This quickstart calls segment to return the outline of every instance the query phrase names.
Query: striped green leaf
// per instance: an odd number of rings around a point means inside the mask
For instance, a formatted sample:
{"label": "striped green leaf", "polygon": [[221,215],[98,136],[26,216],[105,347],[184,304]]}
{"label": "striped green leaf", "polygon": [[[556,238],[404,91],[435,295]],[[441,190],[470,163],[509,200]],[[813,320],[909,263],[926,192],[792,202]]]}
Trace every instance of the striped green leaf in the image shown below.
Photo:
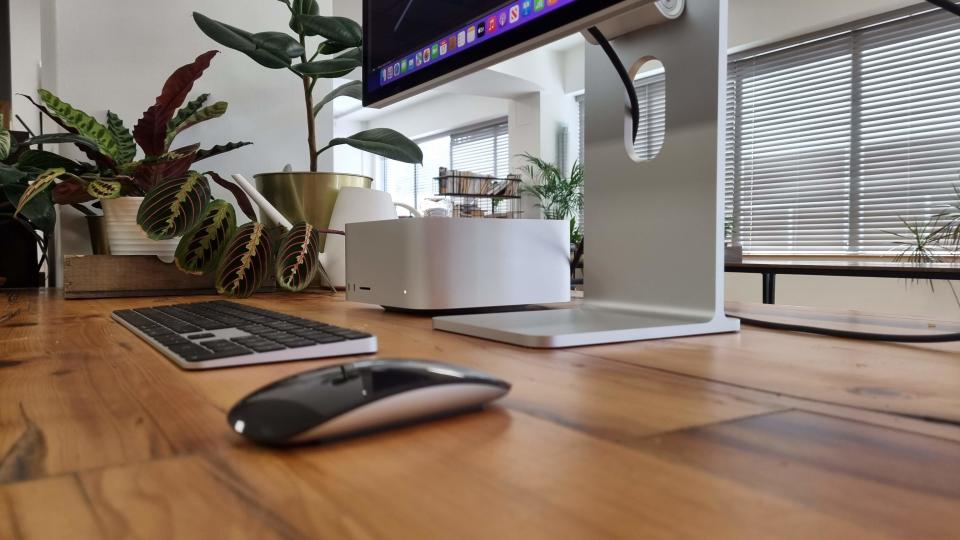
{"label": "striped green leaf", "polygon": [[236,232],[236,213],[234,207],[225,201],[221,200],[215,200],[208,204],[201,219],[195,227],[182,238],[177,247],[175,258],[178,268],[187,273],[194,275],[205,275],[215,270],[228,244]]}
{"label": "striped green leaf", "polygon": [[43,192],[52,185],[58,177],[66,172],[62,167],[49,170],[38,176],[36,180],[23,192],[16,206],[15,216],[19,214],[30,201]]}
{"label": "striped green leaf", "polygon": [[87,183],[86,190],[89,195],[99,200],[103,200],[114,199],[120,197],[123,186],[119,181],[95,179]]}
{"label": "striped green leaf", "polygon": [[168,124],[168,132],[174,129],[178,126],[185,120],[203,107],[211,95],[206,93],[199,96],[182,107]]}
{"label": "striped green leaf", "polygon": [[307,223],[298,223],[285,235],[278,249],[275,264],[275,271],[277,283],[281,288],[293,292],[299,292],[308,287],[318,273],[320,245],[320,234],[313,226]]}
{"label": "striped green leaf", "polygon": [[185,177],[163,181],[147,193],[138,211],[137,222],[148,237],[154,240],[166,240],[182,236],[196,225],[203,215],[203,211],[211,197],[210,187],[205,177],[195,172],[191,172]]}
{"label": "striped green leaf", "polygon": [[4,160],[10,155],[12,138],[10,132],[4,127],[4,116],[0,113],[0,160]]}
{"label": "striped green leaf", "polygon": [[117,143],[118,147],[116,158],[118,165],[124,165],[132,162],[136,158],[137,147],[131,132],[123,123],[122,119],[113,112],[107,111],[107,127]]}
{"label": "striped green leaf", "polygon": [[228,107],[228,103],[220,101],[210,106],[204,107],[195,112],[183,121],[172,130],[168,131],[165,142],[165,148],[169,149],[170,145],[178,134],[193,126],[205,121],[217,118],[223,116],[226,112]]}
{"label": "striped green leaf", "polygon": [[76,130],[78,134],[94,141],[100,151],[116,161],[119,151],[119,144],[108,128],[89,115],[71,106],[47,90],[39,89],[38,94],[48,110],[70,128]]}
{"label": "striped green leaf", "polygon": [[216,282],[217,290],[221,294],[239,298],[246,298],[254,294],[259,288],[266,276],[271,265],[272,251],[271,242],[263,224],[256,222],[252,222],[240,227],[229,244],[218,266]]}

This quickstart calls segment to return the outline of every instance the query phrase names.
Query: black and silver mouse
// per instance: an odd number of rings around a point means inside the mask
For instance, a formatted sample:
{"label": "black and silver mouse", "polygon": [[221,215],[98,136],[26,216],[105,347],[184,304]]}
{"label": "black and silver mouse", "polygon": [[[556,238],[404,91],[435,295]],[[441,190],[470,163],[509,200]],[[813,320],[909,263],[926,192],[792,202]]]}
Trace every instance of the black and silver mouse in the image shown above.
{"label": "black and silver mouse", "polygon": [[228,413],[229,424],[238,433],[258,443],[272,445],[286,445],[326,440],[474,410],[507,394],[511,387],[509,383],[479,372],[455,366],[431,362],[404,360],[370,360],[315,370],[285,378],[254,392],[237,403]]}

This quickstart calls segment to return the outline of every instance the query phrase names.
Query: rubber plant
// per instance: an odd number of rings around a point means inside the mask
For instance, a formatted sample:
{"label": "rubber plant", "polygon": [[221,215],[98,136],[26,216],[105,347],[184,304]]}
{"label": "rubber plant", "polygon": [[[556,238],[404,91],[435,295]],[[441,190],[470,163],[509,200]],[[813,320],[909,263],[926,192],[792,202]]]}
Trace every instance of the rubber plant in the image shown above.
{"label": "rubber plant", "polygon": [[232,142],[203,149],[197,144],[174,148],[175,139],[186,130],[201,123],[224,115],[229,107],[225,101],[208,104],[210,94],[202,94],[187,102],[195,83],[209,66],[217,51],[208,51],[194,61],[177,69],[166,81],[160,95],[131,131],[117,114],[108,111],[103,123],[43,88],[38,91],[40,103],[28,96],[23,96],[66,132],[34,136],[20,145],[29,147],[51,144],[70,144],[76,146],[91,162],[83,163],[51,152],[31,149],[22,153],[14,167],[27,174],[28,187],[23,189],[3,189],[7,195],[15,194],[17,213],[33,216],[43,212],[52,204],[70,204],[87,214],[94,213],[82,203],[126,196],[143,196],[164,182],[185,177],[195,163],[252,144],[247,142]]}
{"label": "rubber plant", "polygon": [[265,68],[288,71],[301,82],[306,115],[310,171],[318,172],[318,157],[327,150],[340,145],[346,145],[391,159],[408,163],[422,163],[423,155],[419,147],[405,136],[391,129],[381,128],[362,131],[348,137],[331,139],[323,148],[319,147],[316,130],[316,117],[327,104],[340,97],[358,99],[362,98],[362,84],[357,81],[346,83],[316,101],[314,95],[318,81],[344,77],[362,65],[362,33],[360,25],[347,18],[320,15],[317,0],[280,0],[290,13],[289,28],[295,33],[295,37],[283,32],[274,31],[250,32],[215,20],[195,12],[193,16],[196,23],[207,36],[223,46],[242,52]]}
{"label": "rubber plant", "polygon": [[[288,232],[280,227],[270,228],[257,221],[251,203],[243,192],[214,173],[200,173],[191,171],[186,176],[165,181],[147,193],[138,213],[138,224],[149,237],[158,241],[181,237],[177,247],[175,261],[180,270],[193,275],[214,275],[218,293],[234,297],[248,297],[258,290],[272,270],[278,285],[285,290],[298,292],[309,286],[321,269],[319,261],[320,233],[337,233],[337,231],[321,231],[305,223],[295,224]],[[208,178],[232,190],[238,203],[251,222],[238,227],[236,209],[226,201],[212,198]]]}

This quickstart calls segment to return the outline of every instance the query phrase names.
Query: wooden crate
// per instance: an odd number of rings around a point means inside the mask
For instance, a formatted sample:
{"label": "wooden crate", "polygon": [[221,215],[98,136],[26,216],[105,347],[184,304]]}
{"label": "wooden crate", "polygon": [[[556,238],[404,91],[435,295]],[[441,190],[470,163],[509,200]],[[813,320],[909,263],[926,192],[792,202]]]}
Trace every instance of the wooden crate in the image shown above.
{"label": "wooden crate", "polygon": [[214,276],[193,276],[182,272],[173,264],[166,264],[153,256],[76,255],[78,256],[65,256],[63,269],[64,297],[70,299],[167,296],[184,295],[215,294]]}

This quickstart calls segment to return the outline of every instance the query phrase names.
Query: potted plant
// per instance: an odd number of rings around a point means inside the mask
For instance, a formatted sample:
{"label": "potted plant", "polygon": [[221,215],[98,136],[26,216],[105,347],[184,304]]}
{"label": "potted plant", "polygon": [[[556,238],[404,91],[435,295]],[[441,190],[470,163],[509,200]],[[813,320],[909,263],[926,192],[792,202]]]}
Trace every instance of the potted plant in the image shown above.
{"label": "potted plant", "polygon": [[[28,147],[46,144],[73,144],[91,161],[79,162],[54,153],[37,150],[23,152],[16,164],[17,169],[31,173],[21,181],[28,181],[16,204],[16,213],[29,215],[31,207],[35,213],[51,204],[71,205],[88,215],[93,212],[83,204],[96,200],[102,206],[111,253],[115,255],[155,255],[172,262],[178,241],[156,242],[144,235],[135,221],[144,196],[154,188],[166,181],[184,177],[194,164],[204,159],[225,153],[250,144],[246,142],[229,143],[202,150],[199,144],[176,148],[172,146],[179,134],[195,125],[222,116],[227,110],[227,102],[208,104],[209,94],[203,94],[187,101],[193,86],[210,64],[217,51],[210,51],[201,55],[193,62],[177,69],[167,80],[160,95],[130,132],[117,114],[108,111],[104,124],[43,88],[38,91],[41,103],[26,97],[41,111],[67,132],[35,136],[21,144]],[[142,155],[138,160],[138,146]]]}
{"label": "potted plant", "polygon": [[380,128],[363,131],[344,138],[336,138],[321,147],[317,139],[316,117],[325,106],[340,97],[362,98],[362,84],[357,81],[346,83],[317,100],[314,95],[319,80],[344,77],[362,65],[362,30],[357,23],[347,18],[321,16],[316,0],[281,0],[291,15],[289,26],[295,36],[279,31],[249,32],[212,19],[199,13],[192,14],[196,24],[209,37],[221,45],[244,53],[265,68],[285,71],[300,80],[305,114],[309,172],[272,172],[255,175],[259,191],[291,221],[308,221],[321,228],[328,226],[340,187],[371,187],[372,179],[363,176],[318,172],[318,156],[335,146],[346,145],[394,160],[409,163],[422,163],[423,155],[419,147],[409,139],[394,130]]}
{"label": "potted plant", "polygon": [[558,166],[526,153],[521,156],[528,164],[522,169],[532,183],[522,186],[522,192],[537,198],[536,208],[541,209],[546,219],[570,221],[571,245],[576,246],[583,241],[582,225],[578,222],[583,206],[583,190],[584,178],[582,165],[576,161],[568,175]]}
{"label": "potted plant", "polygon": [[24,213],[16,215],[15,203],[40,171],[19,170],[16,166],[17,159],[23,150],[20,143],[28,137],[7,130],[2,114],[0,116],[0,254],[0,287],[39,287],[42,283],[40,271],[47,254],[47,240],[53,232],[55,213],[51,204],[45,205],[40,201],[26,209]]}

